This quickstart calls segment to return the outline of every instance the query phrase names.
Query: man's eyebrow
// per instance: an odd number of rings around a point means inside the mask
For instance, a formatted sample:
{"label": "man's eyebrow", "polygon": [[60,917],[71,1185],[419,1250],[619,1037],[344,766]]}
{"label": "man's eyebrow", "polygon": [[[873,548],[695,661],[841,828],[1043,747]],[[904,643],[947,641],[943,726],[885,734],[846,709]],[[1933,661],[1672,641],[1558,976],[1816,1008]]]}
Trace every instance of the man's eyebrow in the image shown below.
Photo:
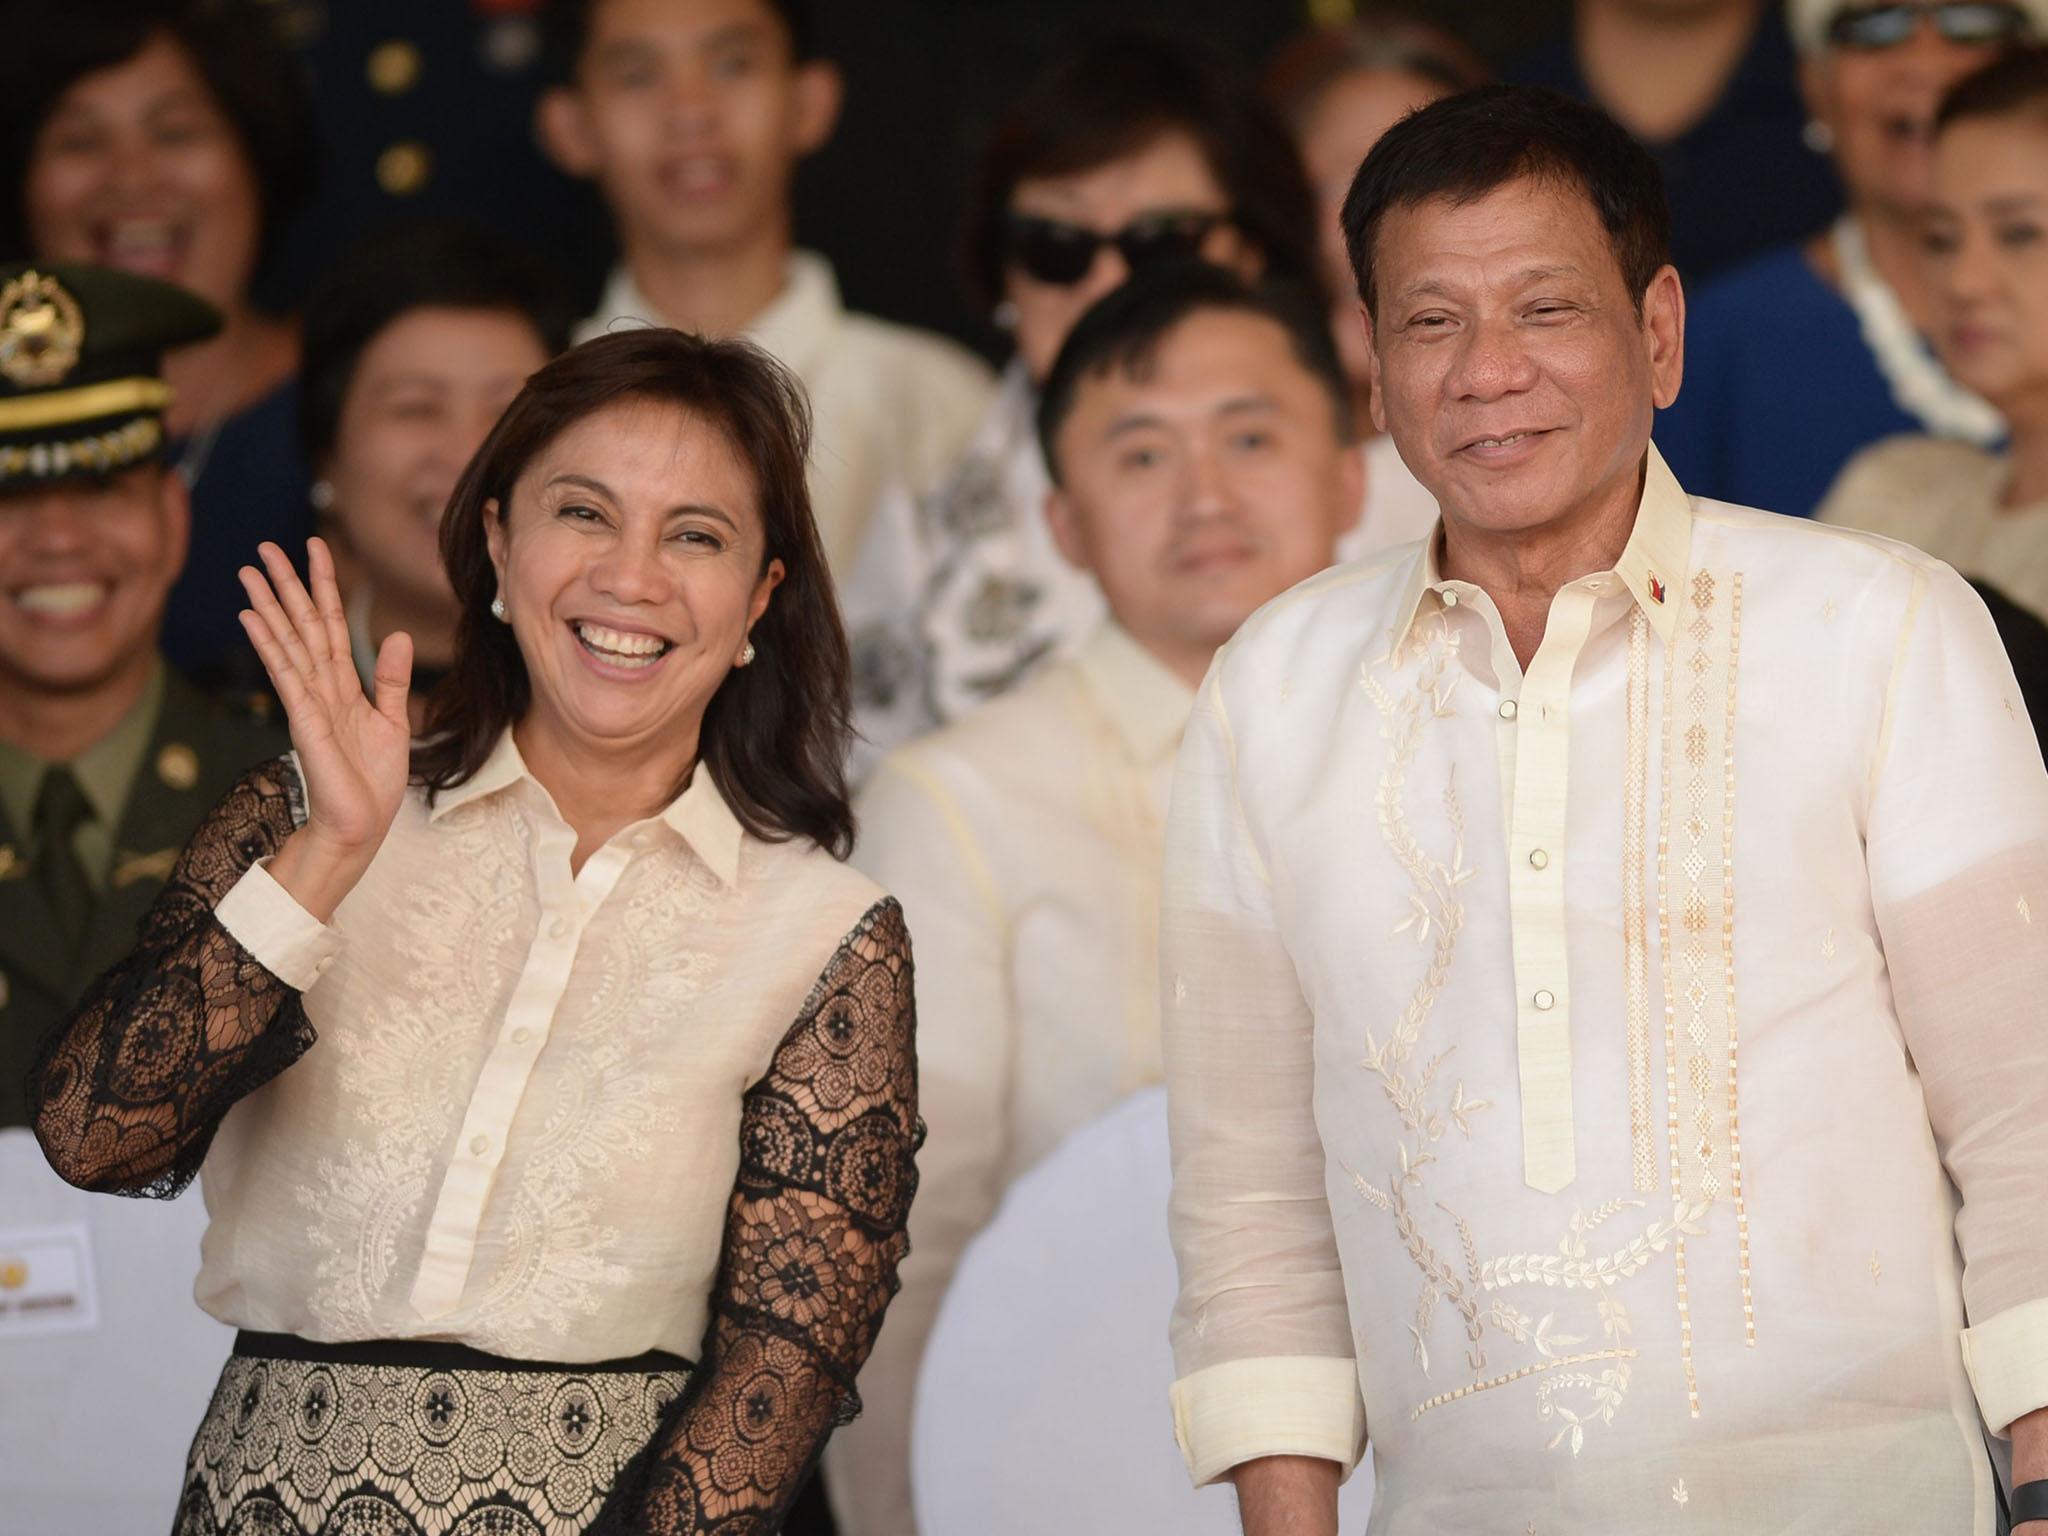
{"label": "man's eyebrow", "polygon": [[[1580,278],[1584,275],[1579,267],[1568,264],[1536,264],[1521,269],[1512,274],[1509,280],[1510,286],[1522,286],[1558,278]],[[1458,296],[1451,287],[1439,279],[1424,278],[1400,290],[1396,297],[1401,300],[1411,300],[1422,297],[1453,298]]]}

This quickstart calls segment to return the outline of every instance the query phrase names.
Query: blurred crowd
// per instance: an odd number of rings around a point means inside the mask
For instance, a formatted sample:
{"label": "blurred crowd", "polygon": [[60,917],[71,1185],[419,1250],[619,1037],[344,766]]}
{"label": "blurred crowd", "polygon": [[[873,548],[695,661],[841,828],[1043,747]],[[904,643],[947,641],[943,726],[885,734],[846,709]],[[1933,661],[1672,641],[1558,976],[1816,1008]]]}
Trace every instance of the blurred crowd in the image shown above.
{"label": "blurred crowd", "polygon": [[[919,192],[956,203],[960,282],[1007,346],[1003,356],[847,307],[829,253],[799,243],[792,179],[833,135],[849,85],[802,0],[575,0],[476,8],[506,56],[529,60],[518,144],[602,197],[616,254],[595,304],[490,214],[518,190],[468,167],[429,220],[388,209],[287,309],[268,275],[308,203],[317,124],[288,2],[258,0],[9,0],[0,60],[1,262],[114,268],[179,284],[219,311],[218,331],[168,352],[165,456],[190,510],[115,515],[98,494],[0,487],[0,906],[41,897],[7,875],[49,837],[84,838],[88,906],[113,914],[134,858],[178,846],[205,805],[158,806],[147,791],[231,776],[281,740],[241,626],[238,572],[265,539],[299,555],[318,531],[339,555],[351,643],[366,680],[388,635],[413,637],[417,702],[452,661],[459,608],[440,560],[439,520],[465,468],[527,376],[571,343],[634,324],[749,337],[803,382],[814,421],[811,497],[853,646],[862,866],[903,901],[916,942],[926,1146],[903,1293],[862,1381],[867,1413],[827,1451],[829,1501],[848,1536],[911,1530],[909,1435],[919,1357],[955,1263],[1012,1182],[1075,1130],[1158,1077],[1156,895],[1166,785],[1188,707],[1213,652],[1257,605],[1324,566],[1430,536],[1437,508],[1375,426],[1372,371],[1338,219],[1354,170],[1382,132],[1411,109],[1502,75],[1597,102],[1653,151],[1665,175],[1687,308],[1684,388],[1654,438],[1687,491],[1915,543],[1971,577],[1995,615],[2038,721],[2048,704],[2048,0],[1577,0],[1566,34],[1503,69],[1417,14],[1381,7],[1302,31],[1261,62],[1186,33],[1105,20],[1047,38],[1022,87],[993,110],[968,186]],[[0,1122],[35,1037],[94,966],[86,944],[66,966],[0,961]],[[86,790],[85,830],[44,817],[43,768],[82,761],[124,730],[133,747]],[[1189,573],[1221,557],[1243,567],[1221,590]],[[408,55],[379,49],[362,68],[402,76]],[[1211,523],[1243,545],[1210,549]]]}

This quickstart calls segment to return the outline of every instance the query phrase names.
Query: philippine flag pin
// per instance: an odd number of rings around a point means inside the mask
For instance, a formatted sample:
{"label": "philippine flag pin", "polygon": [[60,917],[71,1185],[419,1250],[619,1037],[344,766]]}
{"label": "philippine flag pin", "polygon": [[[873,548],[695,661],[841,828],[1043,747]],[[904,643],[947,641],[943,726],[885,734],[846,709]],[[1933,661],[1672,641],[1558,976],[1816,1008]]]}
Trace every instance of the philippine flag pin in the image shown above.
{"label": "philippine flag pin", "polygon": [[1651,573],[1648,583],[1650,595],[1654,601],[1660,604],[1664,603],[1666,595],[1666,590],[1663,583],[1655,575]]}

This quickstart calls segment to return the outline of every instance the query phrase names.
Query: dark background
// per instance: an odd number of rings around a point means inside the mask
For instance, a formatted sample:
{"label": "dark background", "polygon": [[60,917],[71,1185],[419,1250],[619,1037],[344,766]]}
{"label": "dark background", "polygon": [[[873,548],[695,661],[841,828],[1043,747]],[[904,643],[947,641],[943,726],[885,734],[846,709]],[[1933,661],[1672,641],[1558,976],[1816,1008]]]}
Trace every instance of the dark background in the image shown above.
{"label": "dark background", "polygon": [[[799,240],[833,258],[851,306],[946,331],[994,353],[997,338],[962,296],[953,269],[953,224],[968,169],[992,115],[1071,23],[1086,16],[1128,16],[1218,39],[1255,70],[1279,41],[1316,16],[1349,14],[1337,0],[817,0],[821,50],[840,64],[849,82],[845,114],[835,140],[800,171],[797,195]],[[388,220],[424,213],[465,217],[520,239],[559,262],[588,310],[614,253],[608,219],[593,194],[552,171],[532,146],[531,105],[545,78],[535,47],[538,0],[268,0],[306,62],[326,142],[317,199],[264,286],[273,302],[292,304],[315,272],[362,232]],[[1420,0],[1407,8],[1452,30],[1500,64],[1563,29],[1567,0]]]}

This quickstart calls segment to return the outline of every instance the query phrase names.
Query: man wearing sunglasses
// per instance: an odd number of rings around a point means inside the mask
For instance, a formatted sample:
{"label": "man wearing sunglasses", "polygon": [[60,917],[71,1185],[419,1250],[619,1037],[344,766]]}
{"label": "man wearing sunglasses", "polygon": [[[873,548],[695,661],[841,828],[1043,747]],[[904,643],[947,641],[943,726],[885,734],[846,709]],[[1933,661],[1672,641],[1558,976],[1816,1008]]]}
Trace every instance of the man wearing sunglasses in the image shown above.
{"label": "man wearing sunglasses", "polygon": [[1751,261],[1690,292],[1686,389],[1657,425],[1657,440],[1684,484],[1701,494],[1797,515],[1812,515],[1847,460],[1874,442],[1903,433],[1926,434],[1987,448],[2003,438],[2003,424],[1987,405],[1952,381],[1924,340],[1935,320],[1935,301],[1922,258],[1922,211],[1931,191],[1933,123],[1948,89],[2019,42],[2048,36],[2048,0],[1926,0],[1888,5],[1839,0],[1791,0],[1786,12],[1810,117],[1806,136],[1813,151],[1830,155],[1846,194],[1846,212],[1832,227]]}

